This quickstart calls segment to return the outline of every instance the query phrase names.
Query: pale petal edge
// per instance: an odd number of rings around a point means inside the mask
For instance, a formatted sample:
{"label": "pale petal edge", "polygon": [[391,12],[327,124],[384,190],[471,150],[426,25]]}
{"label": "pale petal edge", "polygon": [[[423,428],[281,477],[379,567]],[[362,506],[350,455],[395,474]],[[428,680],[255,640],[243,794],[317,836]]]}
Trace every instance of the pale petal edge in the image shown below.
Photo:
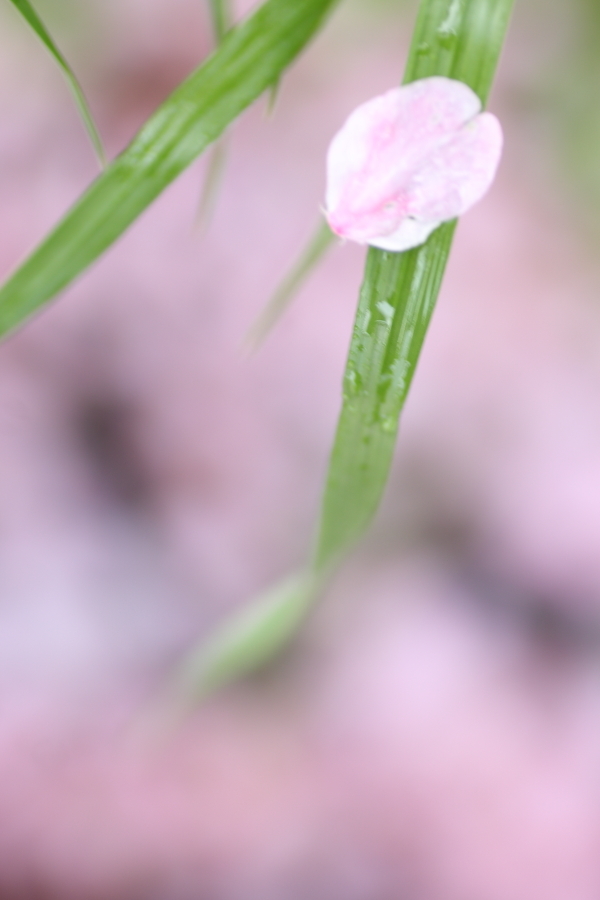
{"label": "pale petal edge", "polygon": [[427,222],[407,217],[403,219],[396,231],[388,235],[374,238],[368,241],[369,245],[386,251],[401,252],[411,249],[424,243],[433,231],[441,225],[442,221]]}

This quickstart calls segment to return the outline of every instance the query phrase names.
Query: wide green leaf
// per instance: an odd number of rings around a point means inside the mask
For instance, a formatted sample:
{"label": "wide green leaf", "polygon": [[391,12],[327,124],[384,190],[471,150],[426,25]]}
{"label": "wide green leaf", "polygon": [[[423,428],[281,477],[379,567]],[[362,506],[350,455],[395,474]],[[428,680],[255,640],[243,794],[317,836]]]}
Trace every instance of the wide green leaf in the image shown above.
{"label": "wide green leaf", "polygon": [[29,0],[10,0],[47,48],[63,72],[72,92],[81,117],[101,166],[106,165],[106,156],[100,136],[84,93],[72,69],[52,38],[46,27]]}
{"label": "wide green leaf", "polygon": [[337,0],[267,0],[250,18],[230,31],[212,56],[177,88],[149,119],[126,150],[109,165],[57,227],[0,289],[0,335],[12,330],[54,296],[99,257],[182,171],[217,138],[236,117],[269,87],[293,60],[321,26]]}

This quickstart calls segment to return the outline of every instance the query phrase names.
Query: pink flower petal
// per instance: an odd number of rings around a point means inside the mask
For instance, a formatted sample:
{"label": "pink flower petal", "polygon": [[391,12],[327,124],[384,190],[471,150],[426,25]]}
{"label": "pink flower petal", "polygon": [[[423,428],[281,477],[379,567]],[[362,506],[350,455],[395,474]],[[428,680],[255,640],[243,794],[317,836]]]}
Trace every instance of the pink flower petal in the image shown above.
{"label": "pink flower petal", "polygon": [[438,220],[433,222],[421,221],[410,217],[406,217],[401,220],[399,227],[389,235],[371,239],[368,243],[372,246],[385,250],[397,252],[404,251],[423,244],[434,230],[442,223]]}
{"label": "pink flower petal", "polygon": [[462,127],[455,136],[435,149],[415,172],[407,189],[410,198],[409,213],[421,219],[444,221],[460,215],[481,199],[492,184],[500,158],[503,141],[501,127],[496,117],[489,113],[482,113]]}
{"label": "pink flower petal", "polygon": [[402,250],[422,243],[440,223],[464,212],[484,194],[492,182],[501,152],[502,136],[499,124],[491,114],[480,114],[480,101],[471,89],[461,82],[441,77],[433,77],[391,90],[358,107],[332,141],[327,158],[327,217],[332,230],[343,237],[391,250]]}

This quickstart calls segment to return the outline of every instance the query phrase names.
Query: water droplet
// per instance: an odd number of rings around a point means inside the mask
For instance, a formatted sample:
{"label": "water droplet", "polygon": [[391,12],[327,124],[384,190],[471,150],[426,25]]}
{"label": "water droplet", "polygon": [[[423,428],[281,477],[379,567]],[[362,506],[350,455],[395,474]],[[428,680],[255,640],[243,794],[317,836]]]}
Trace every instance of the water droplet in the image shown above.
{"label": "water droplet", "polygon": [[456,34],[450,31],[441,32],[441,30],[438,34],[438,39],[440,44],[446,49],[451,49],[456,41]]}
{"label": "water droplet", "polygon": [[391,304],[385,300],[381,300],[376,303],[376,307],[387,327],[391,327],[390,326],[393,320],[395,310]]}
{"label": "water droplet", "polygon": [[346,396],[349,397],[356,395],[359,391],[361,386],[362,380],[356,371],[352,369],[346,373],[344,381],[344,391]]}
{"label": "water droplet", "polygon": [[452,0],[445,19],[437,30],[437,34],[439,42],[444,48],[449,49],[456,43],[458,30],[463,14],[463,0]]}
{"label": "water droplet", "polygon": [[367,309],[357,324],[359,329],[362,333],[366,333],[368,330],[371,318],[371,310]]}

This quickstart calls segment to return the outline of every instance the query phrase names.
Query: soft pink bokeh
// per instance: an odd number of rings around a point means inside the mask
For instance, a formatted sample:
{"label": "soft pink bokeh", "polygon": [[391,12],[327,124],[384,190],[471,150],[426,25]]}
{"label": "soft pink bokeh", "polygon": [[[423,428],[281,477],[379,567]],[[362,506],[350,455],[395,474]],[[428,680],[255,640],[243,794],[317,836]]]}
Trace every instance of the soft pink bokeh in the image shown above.
{"label": "soft pink bokeh", "polygon": [[[400,79],[414,9],[369,2],[348,4],[284,82],[274,118],[261,101],[232,129],[227,173],[209,232],[194,230],[204,162],[191,168],[72,290],[0,348],[0,896],[8,898],[156,898],[172,900],[596,900],[600,892],[600,316],[598,267],[569,214],[547,139],[523,100],[538,71],[550,71],[563,33],[534,29],[528,0],[519,9],[490,108],[503,120],[508,146],[490,196],[461,222],[444,286],[402,423],[397,461],[381,514],[368,541],[341,574],[291,653],[272,671],[211,701],[171,736],[146,733],[143,713],[181,653],[225,613],[302,561],[308,551],[340,398],[341,378],[365,252],[351,245],[332,253],[257,355],[247,360],[240,349],[249,326],[316,223],[324,191],[324,159],[330,138],[349,111]],[[12,13],[2,9],[0,64],[0,264],[4,273],[39,239],[94,175],[94,159],[58,72]],[[119,151],[144,118],[210,48],[207,24],[197,0],[103,0],[79,11],[78,32],[47,9],[85,83],[111,153]]]}

